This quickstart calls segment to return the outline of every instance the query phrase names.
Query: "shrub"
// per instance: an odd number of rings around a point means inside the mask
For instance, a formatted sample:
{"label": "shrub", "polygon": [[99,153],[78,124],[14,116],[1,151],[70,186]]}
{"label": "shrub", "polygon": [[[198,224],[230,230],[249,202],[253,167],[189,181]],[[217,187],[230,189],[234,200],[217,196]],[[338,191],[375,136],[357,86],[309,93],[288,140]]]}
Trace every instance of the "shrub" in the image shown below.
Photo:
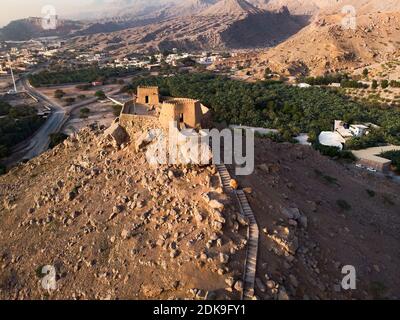
{"label": "shrub", "polygon": [[65,95],[65,92],[63,90],[57,89],[54,93],[54,97],[58,99],[62,99]]}
{"label": "shrub", "polygon": [[351,210],[351,206],[346,200],[340,199],[338,200],[336,201],[338,202],[336,202],[339,207],[343,210],[347,211]]}
{"label": "shrub", "polygon": [[99,100],[105,100],[106,98],[106,96],[104,92],[100,90],[96,92],[95,95]]}
{"label": "shrub", "polygon": [[52,133],[54,134],[50,134],[50,146],[49,146],[51,149],[55,147],[61,143],[66,139],[68,138],[68,135],[61,133]]}
{"label": "shrub", "polygon": [[380,154],[380,156],[381,156],[392,161],[392,165],[394,166],[395,171],[400,173],[400,151],[388,151]]}
{"label": "shrub", "polygon": [[122,110],[122,106],[118,105],[114,105],[112,106],[113,110],[113,114],[117,117],[120,116],[121,110]]}
{"label": "shrub", "polygon": [[383,195],[383,200],[385,205],[386,204],[391,206],[395,205],[395,204],[391,198],[387,195]]}
{"label": "shrub", "polygon": [[0,164],[0,175],[2,175],[6,173],[6,167],[5,166]]}
{"label": "shrub", "polygon": [[76,88],[79,90],[86,91],[90,89],[91,87],[91,85],[89,84],[79,84],[81,85],[77,85]]}
{"label": "shrub", "polygon": [[65,102],[68,104],[66,105],[70,105],[76,101],[76,99],[72,97],[69,97],[65,99]]}
{"label": "shrub", "polygon": [[338,184],[337,179],[328,175],[326,175],[321,171],[317,169],[314,169],[314,173],[319,177],[323,179],[327,182],[331,184],[335,184],[335,185],[339,186],[339,182]]}
{"label": "shrub", "polygon": [[90,109],[89,109],[85,107],[85,108],[80,109],[80,117],[83,118],[87,118],[90,112]]}
{"label": "shrub", "polygon": [[367,194],[371,197],[374,197],[376,194],[373,190],[368,189],[366,190]]}

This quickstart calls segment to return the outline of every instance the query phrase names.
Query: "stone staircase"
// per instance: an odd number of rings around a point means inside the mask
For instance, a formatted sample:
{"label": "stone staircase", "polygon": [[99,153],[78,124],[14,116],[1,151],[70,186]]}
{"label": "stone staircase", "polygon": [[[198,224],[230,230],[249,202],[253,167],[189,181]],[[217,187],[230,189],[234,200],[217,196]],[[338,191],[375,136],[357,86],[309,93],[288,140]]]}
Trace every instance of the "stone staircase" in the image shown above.
{"label": "stone staircase", "polygon": [[241,210],[242,214],[246,217],[249,222],[248,235],[247,251],[245,265],[244,287],[243,294],[243,300],[251,300],[254,295],[254,286],[256,274],[257,256],[258,252],[259,234],[259,229],[253,212],[249,204],[246,196],[243,190],[237,190],[236,193]]}
{"label": "stone staircase", "polygon": [[233,188],[230,185],[231,177],[225,165],[223,164],[219,164],[217,165],[216,165],[218,172],[220,180],[220,182],[224,189],[229,193],[233,192]]}
{"label": "stone staircase", "polygon": [[234,190],[230,185],[231,177],[228,170],[224,164],[216,165],[221,183],[226,192],[230,193],[234,193],[239,205],[241,213],[249,222],[247,238],[248,239],[246,257],[244,269],[244,289],[242,295],[242,299],[247,300],[253,299],[254,293],[254,287],[255,281],[258,249],[259,237],[259,229],[253,212],[249,204],[246,196],[243,190]]}

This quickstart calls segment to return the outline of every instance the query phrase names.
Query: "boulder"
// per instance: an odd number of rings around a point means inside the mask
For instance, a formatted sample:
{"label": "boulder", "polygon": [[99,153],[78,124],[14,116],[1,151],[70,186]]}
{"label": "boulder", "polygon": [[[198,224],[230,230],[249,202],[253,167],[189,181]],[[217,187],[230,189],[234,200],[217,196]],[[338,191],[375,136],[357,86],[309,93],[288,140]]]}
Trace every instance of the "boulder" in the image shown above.
{"label": "boulder", "polygon": [[209,202],[209,206],[214,209],[222,211],[224,208],[224,204],[223,204],[217,200],[212,200]]}
{"label": "boulder", "polygon": [[239,280],[235,283],[234,287],[236,291],[237,289],[237,291],[242,292],[244,288],[243,281]]}
{"label": "boulder", "polygon": [[238,182],[234,179],[231,179],[230,182],[230,187],[235,190],[237,190],[239,186]]}
{"label": "boulder", "polygon": [[224,263],[222,264],[228,263],[229,259],[229,255],[222,253],[219,254],[219,259],[221,263]]}
{"label": "boulder", "polygon": [[157,137],[155,133],[151,131],[147,131],[140,134],[135,137],[135,151],[138,152],[156,139],[156,137]]}
{"label": "boulder", "polygon": [[298,208],[282,208],[281,211],[284,216],[288,219],[298,220],[296,219],[300,218],[301,214]]}
{"label": "boulder", "polygon": [[104,136],[108,139],[111,139],[115,145],[119,146],[127,141],[129,137],[127,133],[123,127],[118,124],[120,123],[114,123],[104,132]]}

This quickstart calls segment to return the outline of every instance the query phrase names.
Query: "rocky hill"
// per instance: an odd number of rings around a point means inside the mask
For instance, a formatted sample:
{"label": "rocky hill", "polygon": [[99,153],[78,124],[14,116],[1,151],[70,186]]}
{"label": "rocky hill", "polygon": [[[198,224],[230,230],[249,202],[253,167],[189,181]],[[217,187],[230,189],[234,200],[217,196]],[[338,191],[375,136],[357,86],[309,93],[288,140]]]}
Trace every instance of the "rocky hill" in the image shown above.
{"label": "rocky hill", "polygon": [[[397,265],[400,263],[397,244],[400,239],[400,215],[397,208],[400,203],[396,194],[400,191],[400,184],[383,177],[358,169],[353,165],[340,164],[323,156],[309,147],[284,143],[274,143],[267,139],[256,140],[255,157],[256,169],[252,175],[236,177],[241,188],[248,188],[248,198],[261,231],[257,268],[256,295],[268,299],[284,298],[285,293],[292,299],[398,299],[400,295]],[[357,273],[357,290],[343,290],[340,285],[343,276],[341,272],[343,265],[353,265]]]}
{"label": "rocky hill", "polygon": [[8,25],[0,29],[0,40],[7,41],[7,40],[22,41],[29,40],[33,38],[51,36],[64,36],[73,33],[73,32],[81,29],[85,24],[79,22],[67,20],[58,20],[57,27],[56,29],[49,30],[43,29],[42,24],[42,18],[30,17],[32,18],[23,19],[10,22]]}
{"label": "rocky hill", "polygon": [[263,78],[263,72],[267,66],[275,71],[289,75],[309,74],[318,75],[328,72],[346,71],[351,72],[356,69],[367,65],[390,61],[399,54],[400,33],[397,27],[400,17],[400,6],[399,2],[385,1],[378,2],[361,0],[348,3],[355,6],[356,10],[355,22],[356,21],[355,29],[349,28],[343,23],[345,15],[341,13],[341,1],[333,7],[326,7],[315,16],[309,25],[283,43],[260,54],[253,61],[251,69],[259,78]]}
{"label": "rocky hill", "polygon": [[254,14],[258,14],[262,11],[251,4],[245,0],[220,0],[215,5],[211,6],[202,12],[201,14],[206,15],[221,15],[240,16]]}
{"label": "rocky hill", "polygon": [[289,12],[284,10],[277,12],[264,11],[256,8],[246,1],[242,0],[223,0],[218,2],[213,6],[195,15],[175,17],[141,27],[131,28],[117,32],[98,34],[74,38],[71,46],[80,46],[84,45],[97,47],[101,49],[108,42],[108,38],[117,36],[122,39],[123,47],[117,54],[126,54],[134,50],[146,50],[150,49],[159,50],[178,48],[191,50],[214,49],[243,48],[273,46],[299,31],[304,25],[304,21],[293,16]]}
{"label": "rocky hill", "polygon": [[[214,167],[192,167],[167,166],[149,167],[143,151],[136,152],[132,143],[118,147],[105,138],[101,131],[87,128],[67,140],[61,145],[0,177],[0,259],[2,267],[0,279],[0,299],[158,299],[163,298],[238,299],[240,295],[246,240],[246,221],[238,217],[236,205],[222,190]],[[45,264],[56,267],[58,289],[50,294],[40,286],[41,269]]]}
{"label": "rocky hill", "polygon": [[[0,259],[3,271],[0,276],[0,298],[5,299],[173,299],[179,298],[200,299],[239,299],[243,286],[242,280],[247,236],[247,221],[240,216],[235,198],[221,189],[215,166],[149,166],[138,139],[119,144],[109,139],[108,133],[91,126],[82,130],[57,147],[0,177]],[[252,175],[236,178],[248,197],[261,231],[257,264],[256,295],[259,299],[348,299],[395,298],[400,296],[398,270],[399,261],[398,250],[400,217],[398,210],[399,185],[386,179],[334,162],[305,146],[274,143],[266,139],[256,140],[256,169]],[[45,265],[55,266],[57,276],[57,290],[49,294],[41,285],[41,268]],[[354,265],[357,271],[357,290],[343,291],[340,287],[343,265]],[[143,133],[137,129],[138,138]]]}

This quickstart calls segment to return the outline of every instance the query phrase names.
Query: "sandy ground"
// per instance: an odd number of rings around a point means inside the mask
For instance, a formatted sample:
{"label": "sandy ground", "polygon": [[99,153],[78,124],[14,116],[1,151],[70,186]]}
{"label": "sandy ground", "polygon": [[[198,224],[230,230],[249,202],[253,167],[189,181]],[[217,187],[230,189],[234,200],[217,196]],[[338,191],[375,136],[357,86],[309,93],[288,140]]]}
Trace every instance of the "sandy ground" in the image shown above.
{"label": "sandy ground", "polygon": [[[340,298],[373,299],[400,299],[400,245],[400,224],[399,199],[400,185],[387,178],[332,161],[308,147],[288,144],[276,144],[266,140],[258,140],[256,147],[256,170],[252,175],[237,177],[242,187],[249,187],[252,191],[249,198],[261,230],[259,257],[257,271],[258,277],[265,282],[267,276],[275,282],[285,286],[290,296],[299,299],[335,299]],[[344,265],[353,265],[357,273],[357,289],[344,292],[339,285],[343,277],[341,270]],[[286,230],[288,237],[297,238],[298,248],[295,254],[286,252],[282,246],[271,240],[273,235],[280,235],[280,228]],[[299,220],[289,220],[283,213],[284,208],[297,208],[307,220],[306,226],[302,225]],[[270,291],[263,292],[257,288],[256,293],[269,299]]]}
{"label": "sandy ground", "polygon": [[100,126],[104,125],[105,127],[109,127],[115,118],[113,107],[113,103],[109,101],[105,101],[104,103],[98,102],[84,106],[90,110],[90,112],[87,118],[80,118],[80,108],[73,111],[70,118],[64,126],[62,131],[67,134],[71,134],[78,131],[87,126],[93,123],[96,123]]}
{"label": "sandy ground", "polygon": [[[120,88],[122,85],[108,85],[92,87],[88,90],[80,90],[76,88],[77,84],[72,85],[64,85],[48,87],[38,88],[40,92],[50,97],[54,98],[54,94],[56,90],[61,90],[65,92],[65,96],[61,99],[57,99],[59,103],[64,106],[68,106],[64,99],[71,98],[75,98],[75,103],[82,101],[86,99],[94,97],[95,93],[100,90],[106,93]],[[81,99],[77,97],[80,95],[85,95],[85,98]]]}

